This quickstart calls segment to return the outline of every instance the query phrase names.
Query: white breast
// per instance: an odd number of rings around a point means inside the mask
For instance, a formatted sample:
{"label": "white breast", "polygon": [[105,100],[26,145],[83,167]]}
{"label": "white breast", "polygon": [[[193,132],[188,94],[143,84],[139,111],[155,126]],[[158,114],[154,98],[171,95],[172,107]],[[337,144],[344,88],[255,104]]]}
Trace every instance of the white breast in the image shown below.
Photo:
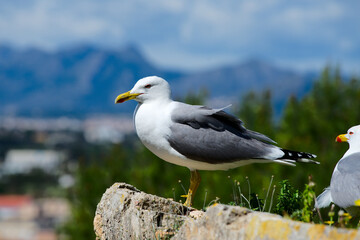
{"label": "white breast", "polygon": [[187,158],[173,149],[170,145],[167,139],[171,132],[170,128],[171,120],[171,112],[174,106],[173,102],[169,102],[163,103],[153,101],[148,103],[144,103],[138,106],[136,110],[134,118],[136,131],[140,139],[145,146],[156,155],[166,161],[176,164],[185,166],[183,164],[179,164],[179,161],[183,161]]}

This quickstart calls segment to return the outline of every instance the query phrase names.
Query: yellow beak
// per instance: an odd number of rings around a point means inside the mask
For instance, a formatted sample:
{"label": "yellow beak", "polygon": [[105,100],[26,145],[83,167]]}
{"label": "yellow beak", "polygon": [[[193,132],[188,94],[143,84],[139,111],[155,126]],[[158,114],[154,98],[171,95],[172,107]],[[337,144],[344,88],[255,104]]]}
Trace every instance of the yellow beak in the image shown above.
{"label": "yellow beak", "polygon": [[115,104],[120,103],[122,103],[128,100],[130,100],[135,99],[138,95],[139,97],[140,93],[130,93],[130,91],[126,92],[117,96],[117,98],[115,100]]}
{"label": "yellow beak", "polygon": [[348,141],[348,137],[347,139],[346,134],[342,134],[337,136],[335,141],[338,142],[347,142]]}

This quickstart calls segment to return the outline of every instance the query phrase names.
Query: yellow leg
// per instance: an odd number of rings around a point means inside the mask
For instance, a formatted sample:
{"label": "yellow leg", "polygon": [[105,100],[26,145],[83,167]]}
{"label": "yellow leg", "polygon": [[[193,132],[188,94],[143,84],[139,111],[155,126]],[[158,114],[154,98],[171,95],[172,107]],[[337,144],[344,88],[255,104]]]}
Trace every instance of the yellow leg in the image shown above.
{"label": "yellow leg", "polygon": [[185,203],[183,204],[187,207],[190,207],[192,204],[194,196],[200,183],[201,179],[199,172],[196,170],[193,171],[191,171],[190,184],[190,185],[187,196],[186,194],[185,196],[187,197]]}

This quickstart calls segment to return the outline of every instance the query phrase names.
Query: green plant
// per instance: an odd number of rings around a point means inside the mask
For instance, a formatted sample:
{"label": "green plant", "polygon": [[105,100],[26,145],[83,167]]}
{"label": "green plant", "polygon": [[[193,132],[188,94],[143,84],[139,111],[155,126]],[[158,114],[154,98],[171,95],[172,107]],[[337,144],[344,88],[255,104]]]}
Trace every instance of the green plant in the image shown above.
{"label": "green plant", "polygon": [[309,176],[309,183],[305,185],[304,191],[300,193],[300,191],[291,186],[288,180],[284,180],[280,182],[281,189],[277,199],[277,205],[276,203],[275,213],[282,215],[289,215],[292,219],[301,221],[306,222],[311,222],[313,219],[313,211],[312,211],[314,204],[315,195],[314,188],[315,184],[312,180],[312,176]]}
{"label": "green plant", "polygon": [[312,178],[313,177],[309,176],[309,183],[307,184],[305,184],[305,188],[302,194],[302,201],[303,205],[301,211],[301,220],[305,222],[311,222],[313,218],[313,211],[312,211],[314,204],[315,199],[315,195],[314,188],[315,184],[312,180]]}
{"label": "green plant", "polygon": [[299,194],[299,190],[296,190],[290,185],[289,180],[283,180],[279,182],[280,188],[280,192],[277,199],[277,203],[275,209],[275,213],[282,215],[286,214],[287,215],[291,215],[298,210],[301,209],[301,202],[302,198],[300,192]]}

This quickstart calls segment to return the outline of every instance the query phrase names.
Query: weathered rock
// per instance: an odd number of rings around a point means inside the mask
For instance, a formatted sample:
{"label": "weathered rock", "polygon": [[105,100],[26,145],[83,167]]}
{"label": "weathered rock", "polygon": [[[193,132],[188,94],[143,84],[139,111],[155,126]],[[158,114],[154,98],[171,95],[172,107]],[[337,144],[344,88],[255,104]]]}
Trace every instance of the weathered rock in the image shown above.
{"label": "weathered rock", "polygon": [[94,220],[94,227],[97,239],[105,239],[109,240],[116,239],[154,239],[162,237],[168,237],[174,235],[176,229],[180,227],[191,209],[186,208],[182,204],[163,198],[141,192],[134,187],[125,183],[116,183],[107,189],[97,207],[96,214]]}
{"label": "weathered rock", "polygon": [[360,235],[358,231],[345,229],[333,228],[328,226],[317,224],[311,224],[290,220],[274,214],[257,212],[249,210],[245,208],[223,205],[218,205],[208,208],[203,217],[198,220],[187,219],[174,237],[173,240],[188,239],[200,240],[217,239],[276,239],[287,240],[285,239],[297,240],[312,239],[310,240],[328,239],[341,240],[360,239]]}
{"label": "weathered rock", "polygon": [[218,204],[211,207],[204,213],[191,208],[187,208],[177,202],[141,192],[134,187],[124,183],[116,183],[106,191],[97,207],[94,223],[95,232],[98,239],[168,239],[170,236],[177,240],[184,239],[337,239],[360,239],[359,231],[346,229],[333,228],[328,226],[316,224],[309,224],[290,220],[274,214],[255,212],[245,208]]}

